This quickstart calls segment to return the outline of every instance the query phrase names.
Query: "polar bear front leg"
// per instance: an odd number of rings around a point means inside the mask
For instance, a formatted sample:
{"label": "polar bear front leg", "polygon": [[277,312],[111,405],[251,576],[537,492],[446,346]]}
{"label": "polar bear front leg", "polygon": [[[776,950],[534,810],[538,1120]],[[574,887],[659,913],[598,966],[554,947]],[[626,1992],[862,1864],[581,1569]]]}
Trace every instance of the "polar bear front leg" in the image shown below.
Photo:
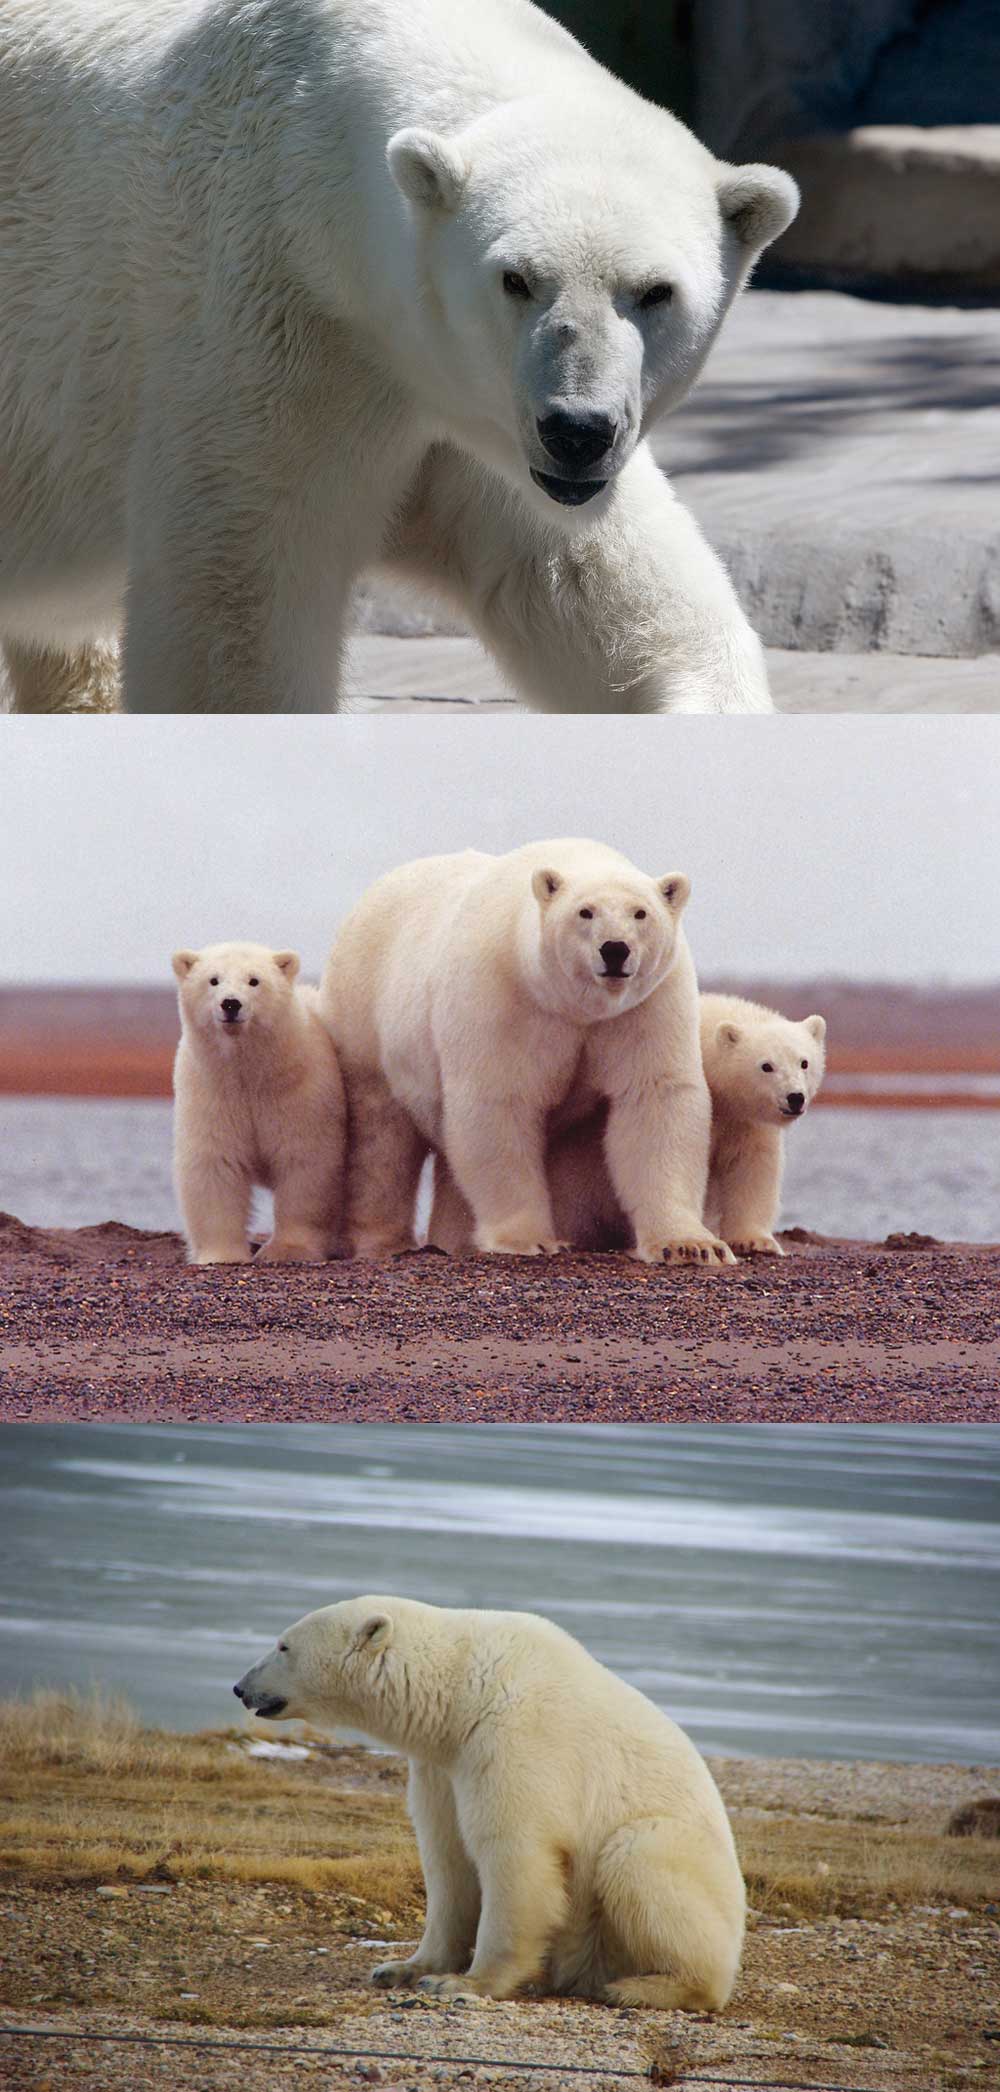
{"label": "polar bear front leg", "polygon": [[565,1925],[568,1905],[566,1856],[526,1832],[519,1835],[513,1818],[505,1827],[504,1836],[485,1840],[475,1857],[482,1888],[482,1906],[473,1959],[466,1975],[429,1975],[420,1980],[420,1988],[450,1998],[465,1993],[507,2000],[541,1975],[554,1939]]}
{"label": "polar bear front leg", "polygon": [[731,1249],[707,1229],[702,1222],[709,1146],[711,1105],[706,1085],[649,1081],[635,1084],[611,1100],[605,1137],[605,1153],[613,1187],[634,1231],[635,1246],[631,1254],[643,1262],[690,1262],[716,1266],[736,1262]]}
{"label": "polar bear front leg", "polygon": [[187,1161],[179,1159],[176,1172],[177,1189],[189,1247],[190,1261],[198,1265],[250,1262],[252,1255],[248,1238],[252,1183],[249,1173],[239,1165],[207,1155]]}
{"label": "polar bear front leg", "polygon": [[531,1096],[486,1101],[479,1088],[457,1079],[445,1087],[444,1147],[460,1192],[475,1217],[474,1245],[480,1252],[529,1256],[554,1252],[566,1246],[556,1239],[545,1165],[545,1134],[543,1113]]}
{"label": "polar bear front leg", "polygon": [[780,1129],[775,1126],[749,1126],[742,1130],[737,1149],[728,1153],[725,1165],[711,1176],[709,1195],[713,1209],[719,1212],[718,1232],[738,1256],[758,1254],[781,1256],[785,1254],[773,1233],[780,1205],[780,1191],[784,1154]]}
{"label": "polar bear front leg", "polygon": [[442,1768],[411,1760],[407,1801],[417,1838],[428,1902],[423,1936],[414,1954],[406,1961],[389,1961],[375,1966],[371,1980],[379,1987],[406,1987],[417,1983],[425,1976],[458,1975],[467,1968],[473,1955],[481,1908],[480,1881],[461,1837],[450,1777]]}
{"label": "polar bear front leg", "polygon": [[586,507],[549,524],[502,480],[443,445],[431,452],[391,549],[391,562],[451,596],[462,608],[517,693],[536,710],[560,713],[765,713],[773,711],[762,649],[742,610],[729,577],[643,444],[591,519]]}

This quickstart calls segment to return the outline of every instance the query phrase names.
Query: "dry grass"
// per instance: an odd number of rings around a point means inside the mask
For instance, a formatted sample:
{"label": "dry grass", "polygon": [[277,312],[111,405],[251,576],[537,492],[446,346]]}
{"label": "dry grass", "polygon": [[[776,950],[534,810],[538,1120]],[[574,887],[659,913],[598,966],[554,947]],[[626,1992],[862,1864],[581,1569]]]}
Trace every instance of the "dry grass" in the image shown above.
{"label": "dry grass", "polygon": [[958,1840],[945,1836],[943,1820],[938,1833],[921,1826],[769,1816],[764,1820],[734,1811],[734,1822],[751,1904],[764,1914],[808,1918],[825,1916],[870,1917],[888,1911],[943,1904],[977,1910],[1000,1896],[1000,1844],[982,1837]]}

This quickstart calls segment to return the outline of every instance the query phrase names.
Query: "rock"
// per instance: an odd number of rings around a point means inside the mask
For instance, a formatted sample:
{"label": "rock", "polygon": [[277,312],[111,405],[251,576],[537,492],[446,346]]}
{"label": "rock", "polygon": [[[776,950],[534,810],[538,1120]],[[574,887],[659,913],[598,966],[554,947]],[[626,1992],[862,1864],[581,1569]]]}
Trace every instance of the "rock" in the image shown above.
{"label": "rock", "polygon": [[976,1836],[1000,1838],[1000,1797],[983,1797],[965,1805],[953,1812],[946,1825],[946,1834],[950,1836]]}
{"label": "rock", "polygon": [[774,249],[774,265],[792,268],[844,289],[856,284],[926,291],[971,290],[989,294],[1000,290],[1000,124],[929,127],[880,125],[777,142],[772,157],[794,175],[803,193],[800,214]]}

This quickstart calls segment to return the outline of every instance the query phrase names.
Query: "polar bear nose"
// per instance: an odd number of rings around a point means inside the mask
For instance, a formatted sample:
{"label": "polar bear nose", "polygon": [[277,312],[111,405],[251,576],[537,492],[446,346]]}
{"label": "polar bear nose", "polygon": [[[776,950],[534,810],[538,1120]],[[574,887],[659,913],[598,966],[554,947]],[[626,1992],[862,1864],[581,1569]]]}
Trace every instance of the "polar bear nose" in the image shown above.
{"label": "polar bear nose", "polygon": [[787,1107],[793,1114],[797,1114],[801,1112],[805,1103],[805,1097],[803,1093],[796,1092],[786,1094],[786,1103]]}
{"label": "polar bear nose", "polygon": [[224,997],[221,1003],[221,1007],[227,1019],[235,1019],[239,1014],[242,1006],[240,999],[233,997]]}
{"label": "polar bear nose", "polygon": [[600,955],[604,963],[606,972],[610,975],[619,976],[623,973],[626,962],[630,955],[630,946],[624,941],[607,941],[600,946]]}
{"label": "polar bear nose", "polygon": [[537,431],[546,450],[556,463],[570,470],[577,470],[591,465],[611,447],[616,437],[617,425],[615,420],[599,412],[570,413],[564,410],[557,410],[537,419]]}

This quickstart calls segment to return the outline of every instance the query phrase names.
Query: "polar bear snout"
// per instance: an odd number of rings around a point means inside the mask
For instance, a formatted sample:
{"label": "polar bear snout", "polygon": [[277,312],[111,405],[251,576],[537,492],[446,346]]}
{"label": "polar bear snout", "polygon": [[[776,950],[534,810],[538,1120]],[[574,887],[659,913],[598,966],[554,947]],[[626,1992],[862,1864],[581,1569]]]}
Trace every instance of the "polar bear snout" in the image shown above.
{"label": "polar bear snout", "polygon": [[628,963],[631,956],[631,947],[627,942],[616,940],[607,940],[600,946],[599,951],[603,964],[604,975],[608,978],[629,978]]}
{"label": "polar bear snout", "polygon": [[243,1006],[240,999],[232,996],[227,996],[222,998],[219,1005],[222,1015],[223,1021],[229,1025],[240,1021]]}
{"label": "polar bear snout", "polygon": [[539,437],[548,455],[568,474],[581,473],[609,451],[615,443],[618,430],[617,420],[605,413],[590,411],[574,412],[558,409],[538,418],[536,425]]}
{"label": "polar bear snout", "polygon": [[783,1109],[786,1115],[790,1117],[798,1117],[803,1113],[806,1102],[805,1093],[799,1092],[787,1093]]}
{"label": "polar bear snout", "polygon": [[278,1719],[288,1704],[286,1698],[267,1690],[260,1684],[255,1682],[255,1667],[243,1676],[233,1687],[234,1694],[249,1712],[261,1719]]}

